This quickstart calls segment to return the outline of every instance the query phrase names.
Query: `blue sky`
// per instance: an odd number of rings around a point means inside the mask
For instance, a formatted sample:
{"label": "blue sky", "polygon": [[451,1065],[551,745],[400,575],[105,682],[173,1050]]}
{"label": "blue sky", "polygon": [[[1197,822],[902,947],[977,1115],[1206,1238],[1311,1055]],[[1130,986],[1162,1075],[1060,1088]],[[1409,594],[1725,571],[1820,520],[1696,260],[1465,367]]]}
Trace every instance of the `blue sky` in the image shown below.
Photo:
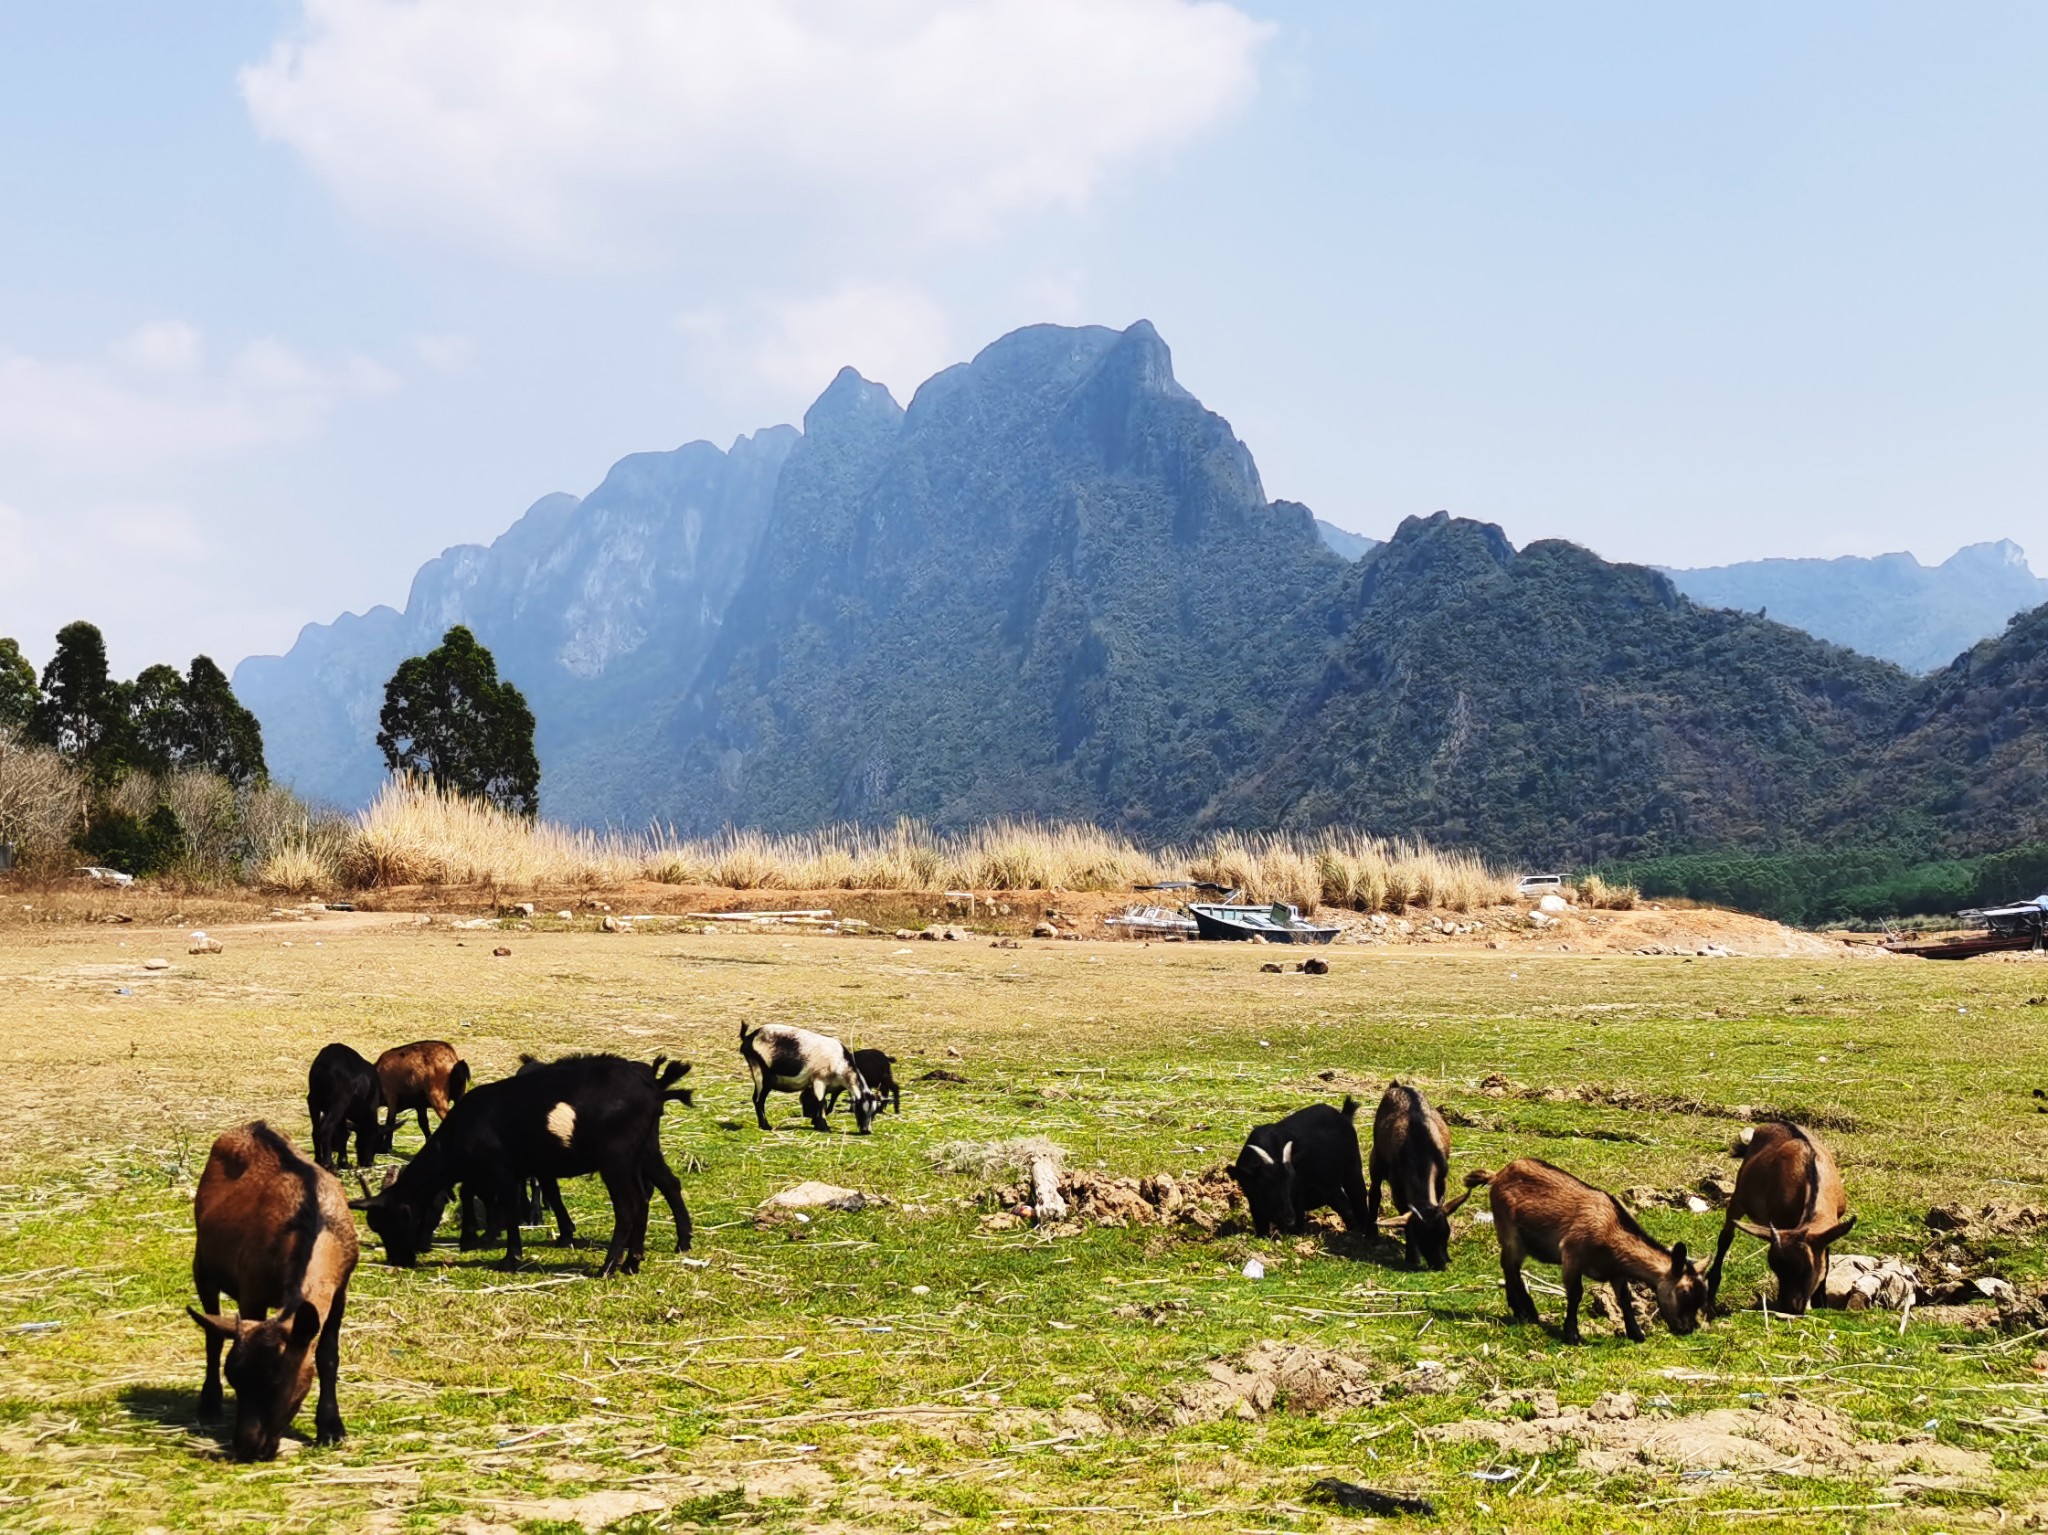
{"label": "blue sky", "polygon": [[11,0],[0,8],[0,622],[40,659],[59,623],[90,615],[107,629],[117,667],[285,648],[303,623],[404,596],[413,569],[449,543],[489,539],[543,492],[588,490],[621,454],[793,419],[844,361],[908,394],[924,374],[1031,320],[1157,323],[1186,382],[1251,444],[1269,490],[1369,534],[1439,506],[1624,558],[1671,564],[1907,549],[1934,560],[1973,540],[2011,536],[2042,556],[2048,461],[2047,9],[2036,4],[1189,4],[1182,0],[752,0],[268,0],[175,7],[110,0]]}

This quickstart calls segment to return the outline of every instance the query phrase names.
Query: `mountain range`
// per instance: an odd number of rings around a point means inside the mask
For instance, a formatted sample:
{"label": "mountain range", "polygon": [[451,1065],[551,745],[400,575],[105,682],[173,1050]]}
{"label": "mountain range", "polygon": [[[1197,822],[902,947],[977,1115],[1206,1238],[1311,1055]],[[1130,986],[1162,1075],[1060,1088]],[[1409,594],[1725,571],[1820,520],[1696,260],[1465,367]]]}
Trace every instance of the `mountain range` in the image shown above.
{"label": "mountain range", "polygon": [[1167,345],[1145,321],[1124,330],[1030,326],[926,382],[907,405],[844,369],[795,428],[624,459],[587,498],[545,497],[489,548],[455,548],[420,570],[407,605],[308,627],[288,655],[244,661],[234,685],[262,721],[274,773],[320,799],[360,804],[383,776],[371,741],[384,678],[454,622],[468,623],[535,708],[546,814],[587,824],[794,828],[913,815],[947,826],[1009,814],[1099,820],[1159,840],[1204,827],[1356,826],[1547,862],[1729,846],[1786,848],[1857,838],[1979,852],[2044,828],[2039,718],[2048,705],[2048,619],[2036,613],[1927,678],[1780,622],[1788,597],[1690,599],[1684,573],[1613,564],[1561,541],[1514,549],[1497,528],[1445,515],[1411,519],[1379,545],[1267,497],[1245,444],[1175,380]]}

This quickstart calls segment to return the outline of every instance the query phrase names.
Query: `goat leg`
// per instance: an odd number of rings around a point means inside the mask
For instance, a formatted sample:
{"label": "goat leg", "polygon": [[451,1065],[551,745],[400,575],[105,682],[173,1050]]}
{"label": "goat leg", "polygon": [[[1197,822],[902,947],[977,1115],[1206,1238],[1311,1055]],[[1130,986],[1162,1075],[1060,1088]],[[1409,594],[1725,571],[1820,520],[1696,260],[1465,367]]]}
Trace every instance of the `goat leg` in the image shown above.
{"label": "goat leg", "polygon": [[[220,1359],[223,1342],[222,1336],[210,1327],[205,1332],[207,1359],[205,1378],[198,1404],[198,1415],[201,1421],[216,1421],[222,1416],[223,1406]],[[207,1315],[219,1315],[220,1290],[195,1272],[195,1283],[201,1312]]]}
{"label": "goat leg", "polygon": [[1579,1325],[1579,1312],[1583,1295],[1583,1278],[1576,1269],[1567,1269],[1563,1276],[1563,1284],[1566,1294],[1566,1313],[1561,1338],[1566,1345],[1578,1345],[1583,1341]]}
{"label": "goat leg", "polygon": [[754,1096],[754,1104],[759,1128],[765,1132],[772,1128],[766,1115],[764,1106],[768,1096],[769,1090],[764,1080],[756,1089]]}
{"label": "goat leg", "polygon": [[574,1247],[576,1227],[566,1208],[558,1179],[545,1177],[538,1180],[543,1198],[556,1219],[558,1232],[557,1245],[565,1247]]}
{"label": "goat leg", "polygon": [[1503,1255],[1502,1266],[1511,1319],[1520,1322],[1536,1322],[1540,1319],[1521,1272],[1521,1260]]}
{"label": "goat leg", "polygon": [[1732,1203],[1718,1237],[1715,1254],[1707,1276],[1708,1304],[1713,1305],[1717,1300],[1725,1259],[1732,1244],[1736,1229],[1734,1207]]}
{"label": "goat leg", "polygon": [[346,1287],[336,1293],[316,1347],[315,1359],[319,1385],[319,1396],[316,1411],[316,1445],[324,1447],[340,1443],[346,1435],[338,1404],[337,1388],[338,1374],[339,1338],[345,1307]]}
{"label": "goat leg", "polygon": [[1618,1277],[1611,1284],[1623,1322],[1626,1335],[1633,1342],[1645,1342],[1644,1331],[1639,1321],[1628,1282]]}

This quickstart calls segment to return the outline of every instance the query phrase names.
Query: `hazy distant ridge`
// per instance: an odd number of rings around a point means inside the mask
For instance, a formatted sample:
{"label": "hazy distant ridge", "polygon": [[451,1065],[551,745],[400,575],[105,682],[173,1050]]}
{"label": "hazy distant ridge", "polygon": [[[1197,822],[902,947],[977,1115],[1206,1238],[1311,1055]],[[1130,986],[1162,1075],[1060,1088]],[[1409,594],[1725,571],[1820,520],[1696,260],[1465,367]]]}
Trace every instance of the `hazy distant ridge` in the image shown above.
{"label": "hazy distant ridge", "polygon": [[1926,567],[1908,553],[1829,559],[1762,559],[1723,566],[1666,571],[1681,591],[1703,605],[1767,614],[1769,618],[1922,673],[1938,669],[1978,642],[2000,633],[2014,616],[2048,601],[2048,580],[2034,575],[2021,548],[2007,539],[1967,546],[1939,565]]}

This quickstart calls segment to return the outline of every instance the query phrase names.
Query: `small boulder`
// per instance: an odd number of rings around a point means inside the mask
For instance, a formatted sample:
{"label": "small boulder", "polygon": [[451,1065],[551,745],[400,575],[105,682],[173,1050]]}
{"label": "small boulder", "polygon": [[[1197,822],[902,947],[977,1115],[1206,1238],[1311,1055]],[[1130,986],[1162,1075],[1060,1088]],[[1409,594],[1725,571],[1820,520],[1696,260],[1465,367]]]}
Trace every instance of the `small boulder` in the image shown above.
{"label": "small boulder", "polygon": [[1058,928],[1051,923],[1042,921],[1034,926],[1032,937],[1044,939],[1056,939],[1061,936]]}
{"label": "small boulder", "polygon": [[1282,974],[1282,966],[1277,962],[1268,961],[1260,966],[1261,973]]}
{"label": "small boulder", "polygon": [[607,914],[601,919],[600,927],[602,931],[611,933],[630,932],[632,929],[630,924],[614,915]]}
{"label": "small boulder", "polygon": [[143,961],[143,968],[152,971],[163,971],[170,969],[170,962],[163,958],[151,958]]}
{"label": "small boulder", "polygon": [[498,946],[493,949],[493,957],[510,957],[512,952],[509,947],[503,946]]}

